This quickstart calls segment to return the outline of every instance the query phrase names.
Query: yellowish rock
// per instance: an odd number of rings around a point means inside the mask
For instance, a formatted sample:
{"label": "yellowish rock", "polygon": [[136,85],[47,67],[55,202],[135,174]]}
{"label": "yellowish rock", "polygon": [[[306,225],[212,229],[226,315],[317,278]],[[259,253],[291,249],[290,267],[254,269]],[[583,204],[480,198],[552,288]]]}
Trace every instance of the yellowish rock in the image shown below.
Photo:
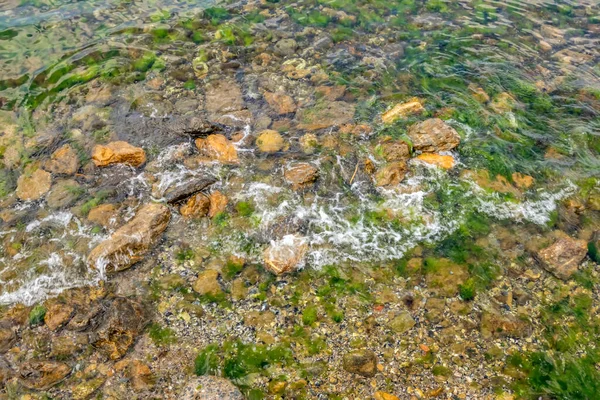
{"label": "yellowish rock", "polygon": [[213,191],[209,197],[210,201],[210,205],[208,213],[209,218],[213,218],[216,215],[224,211],[228,203],[228,198],[224,194],[219,191]]}
{"label": "yellowish rock", "polygon": [[182,216],[187,217],[201,217],[205,216],[209,213],[210,207],[211,202],[209,197],[202,193],[198,193],[187,200],[187,202],[180,207],[180,212]]}
{"label": "yellowish rock", "polygon": [[122,163],[137,167],[145,163],[146,159],[145,151],[141,148],[133,146],[126,142],[122,141],[118,141],[103,145],[98,145],[94,147],[92,154],[92,159],[95,165],[101,167],[105,167],[110,165]]}
{"label": "yellowish rock", "polygon": [[424,111],[423,103],[417,98],[411,98],[408,102],[402,103],[396,105],[391,109],[386,112],[382,115],[382,121],[387,124],[390,124],[401,118],[404,118],[408,116],[418,114]]}
{"label": "yellowish rock", "polygon": [[374,393],[374,400],[398,400],[400,399],[396,396],[382,391],[378,391]]}
{"label": "yellowish rock", "polygon": [[69,144],[65,144],[53,153],[50,160],[46,163],[45,168],[49,171],[56,174],[62,174],[71,175],[76,173],[79,167],[79,162],[77,154],[73,148]]}
{"label": "yellowish rock", "polygon": [[395,186],[399,184],[404,178],[406,173],[406,163],[401,161],[397,162],[393,162],[378,170],[375,176],[375,181],[377,186]]}
{"label": "yellowish rock", "polygon": [[528,175],[521,174],[521,173],[516,172],[512,174],[512,179],[514,183],[518,188],[523,189],[527,189],[531,187],[534,183],[534,178]]}
{"label": "yellowish rock", "polygon": [[450,169],[454,167],[455,161],[453,157],[448,155],[442,155],[430,153],[424,153],[416,157],[419,160],[432,165],[445,169]]}
{"label": "yellowish rock", "polygon": [[277,131],[271,130],[265,130],[260,133],[256,140],[256,143],[260,151],[266,153],[273,153],[278,152],[284,149],[285,144],[284,140],[281,135]]}
{"label": "yellowish rock", "polygon": [[214,134],[204,138],[200,138],[196,139],[195,144],[202,155],[209,157],[223,163],[236,163],[239,161],[236,147],[222,134]]}
{"label": "yellowish rock", "polygon": [[214,270],[206,270],[198,275],[197,279],[193,285],[193,290],[198,293],[202,295],[208,295],[215,296],[221,293],[222,289],[217,279],[219,275],[218,271]]}
{"label": "yellowish rock", "polygon": [[51,174],[41,169],[37,169],[31,173],[27,172],[23,173],[18,179],[16,192],[19,199],[27,201],[37,200],[44,196],[51,188]]}

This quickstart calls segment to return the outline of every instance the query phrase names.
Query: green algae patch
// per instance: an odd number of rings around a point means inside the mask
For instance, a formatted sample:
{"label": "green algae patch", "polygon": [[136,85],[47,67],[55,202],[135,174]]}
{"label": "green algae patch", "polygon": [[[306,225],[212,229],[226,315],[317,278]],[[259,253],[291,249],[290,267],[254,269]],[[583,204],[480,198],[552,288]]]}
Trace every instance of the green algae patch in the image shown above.
{"label": "green algae patch", "polygon": [[280,365],[285,366],[290,364],[293,361],[291,349],[287,346],[282,344],[278,345],[267,345],[247,343],[238,340],[225,342],[221,345],[213,344],[209,345],[203,349],[195,359],[194,370],[197,375],[218,375],[231,379],[235,382],[243,382],[243,378],[251,374],[255,374],[268,375],[267,369],[271,366]]}

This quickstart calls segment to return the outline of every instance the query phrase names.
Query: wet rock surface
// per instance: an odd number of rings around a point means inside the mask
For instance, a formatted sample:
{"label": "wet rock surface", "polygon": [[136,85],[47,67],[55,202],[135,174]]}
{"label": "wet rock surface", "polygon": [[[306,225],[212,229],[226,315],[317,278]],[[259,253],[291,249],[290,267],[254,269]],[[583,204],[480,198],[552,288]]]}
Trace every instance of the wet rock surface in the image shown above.
{"label": "wet rock surface", "polygon": [[117,230],[111,237],[100,244],[92,250],[88,257],[88,263],[94,268],[103,270],[107,272],[117,272],[127,268],[144,258],[147,252],[151,250],[153,246],[158,240],[166,228],[169,222],[171,213],[166,206],[159,204],[148,204],[140,209],[132,220]]}
{"label": "wet rock surface", "polygon": [[144,150],[141,148],[133,146],[126,142],[120,141],[112,142],[106,145],[98,145],[94,147],[92,154],[92,159],[96,166],[103,167],[109,166],[115,164],[127,164],[136,167],[140,166],[146,162],[146,156]]}
{"label": "wet rock surface", "polygon": [[569,237],[565,237],[558,240],[552,245],[542,250],[537,254],[540,261],[546,269],[558,277],[564,280],[569,279],[577,270],[579,265],[584,258],[587,252],[587,243],[582,240],[576,240]]}
{"label": "wet rock surface", "polygon": [[409,127],[407,134],[410,139],[415,150],[426,152],[435,152],[451,150],[459,145],[460,141],[460,137],[456,131],[442,120],[438,118],[431,118]]}

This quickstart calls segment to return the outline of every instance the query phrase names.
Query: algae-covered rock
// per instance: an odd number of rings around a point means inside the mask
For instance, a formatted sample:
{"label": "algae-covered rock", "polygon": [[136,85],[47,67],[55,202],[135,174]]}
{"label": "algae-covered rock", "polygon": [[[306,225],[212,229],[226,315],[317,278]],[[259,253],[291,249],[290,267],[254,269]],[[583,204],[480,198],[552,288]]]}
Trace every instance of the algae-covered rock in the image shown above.
{"label": "algae-covered rock", "polygon": [[377,356],[373,351],[367,350],[358,350],[345,354],[343,357],[343,367],[346,371],[366,377],[373,377],[377,371]]}

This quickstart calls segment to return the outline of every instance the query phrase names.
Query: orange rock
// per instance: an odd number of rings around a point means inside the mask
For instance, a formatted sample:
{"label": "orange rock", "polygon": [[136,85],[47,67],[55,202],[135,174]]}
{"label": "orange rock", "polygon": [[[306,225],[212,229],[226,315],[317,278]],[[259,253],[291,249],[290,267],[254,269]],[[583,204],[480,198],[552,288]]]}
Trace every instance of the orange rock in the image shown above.
{"label": "orange rock", "polygon": [[202,193],[198,193],[188,199],[186,203],[180,207],[180,212],[182,216],[187,217],[201,217],[205,216],[209,213],[211,201],[210,201],[209,197]]}
{"label": "orange rock", "polygon": [[20,200],[36,200],[42,197],[50,190],[52,182],[51,174],[41,169],[37,169],[31,173],[25,172],[18,178],[16,193]]}
{"label": "orange rock", "polygon": [[212,158],[222,163],[238,163],[238,156],[236,147],[222,134],[214,134],[204,138],[200,138],[196,139],[195,144],[202,155]]}
{"label": "orange rock", "polygon": [[528,175],[521,174],[521,173],[516,172],[512,174],[512,179],[516,186],[521,189],[527,189],[532,186],[534,182],[534,178]]}
{"label": "orange rock", "polygon": [[289,167],[285,169],[284,175],[285,179],[291,184],[294,189],[298,189],[307,186],[311,185],[316,180],[318,176],[318,172],[317,168],[307,163],[298,163]]}
{"label": "orange rock", "polygon": [[79,162],[77,154],[73,148],[69,144],[65,144],[53,153],[50,160],[46,163],[45,168],[49,171],[56,174],[64,174],[71,175],[76,173],[79,168]]}
{"label": "orange rock", "polygon": [[225,210],[228,203],[228,198],[223,194],[219,191],[214,191],[209,195],[210,201],[210,205],[208,214],[209,218],[212,218],[219,213]]}
{"label": "orange rock", "polygon": [[297,107],[293,99],[289,96],[283,93],[279,93],[265,92],[264,97],[266,101],[277,113],[281,115],[295,112]]}
{"label": "orange rock", "polygon": [[308,249],[308,246],[305,238],[297,235],[286,235],[281,240],[272,242],[265,250],[263,253],[263,257],[266,268],[275,274],[280,275],[295,269],[303,259]]}
{"label": "orange rock", "polygon": [[105,227],[115,226],[117,223],[117,207],[113,204],[103,204],[98,206],[91,209],[87,217],[89,221],[102,226]]}
{"label": "orange rock", "polygon": [[430,153],[424,153],[416,157],[419,160],[432,165],[445,169],[450,169],[454,167],[455,161],[453,157],[448,155],[442,155]]}
{"label": "orange rock", "polygon": [[96,166],[103,167],[115,164],[122,163],[137,167],[145,163],[146,159],[145,151],[141,148],[135,147],[124,141],[118,141],[103,145],[98,145],[94,147],[92,154],[92,160]]}
{"label": "orange rock", "polygon": [[397,185],[404,179],[406,172],[406,163],[401,161],[395,162],[389,164],[377,171],[375,179],[377,186],[393,186]]}
{"label": "orange rock", "polygon": [[382,115],[382,121],[387,124],[390,124],[399,119],[406,117],[410,115],[418,114],[424,111],[424,108],[421,102],[418,98],[412,98],[407,102],[398,104],[388,111]]}
{"label": "orange rock", "polygon": [[376,391],[373,397],[374,399],[375,400],[399,400],[399,398],[397,396],[387,393],[380,391]]}

